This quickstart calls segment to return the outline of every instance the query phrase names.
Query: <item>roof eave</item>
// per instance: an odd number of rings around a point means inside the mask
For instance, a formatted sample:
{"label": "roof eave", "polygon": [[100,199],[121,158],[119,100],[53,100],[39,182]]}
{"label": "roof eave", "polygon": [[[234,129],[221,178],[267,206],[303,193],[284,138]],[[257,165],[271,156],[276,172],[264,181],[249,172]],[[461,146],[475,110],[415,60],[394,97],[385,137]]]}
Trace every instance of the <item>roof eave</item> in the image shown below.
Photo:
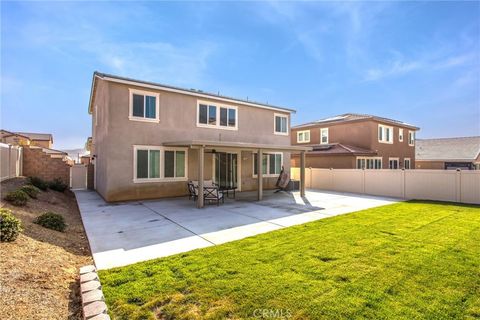
{"label": "roof eave", "polygon": [[203,92],[195,92],[191,90],[145,81],[116,76],[95,71],[93,76],[89,107],[89,112],[91,115],[92,111],[93,94],[96,77],[109,81],[133,85],[148,88],[173,92],[189,95],[200,97],[207,99],[213,99],[233,103],[237,103],[248,106],[288,113],[295,114],[297,110],[281,107],[249,101]]}

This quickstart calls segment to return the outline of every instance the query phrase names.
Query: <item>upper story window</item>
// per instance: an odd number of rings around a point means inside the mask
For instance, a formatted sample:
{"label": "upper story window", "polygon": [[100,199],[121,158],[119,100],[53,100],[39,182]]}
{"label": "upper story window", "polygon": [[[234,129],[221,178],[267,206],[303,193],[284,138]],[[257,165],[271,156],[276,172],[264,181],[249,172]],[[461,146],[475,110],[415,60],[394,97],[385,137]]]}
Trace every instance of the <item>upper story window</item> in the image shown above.
{"label": "upper story window", "polygon": [[158,93],[142,91],[138,90],[130,89],[129,118],[131,120],[143,121],[152,122],[159,122],[159,95]]}
{"label": "upper story window", "polygon": [[304,131],[298,131],[297,134],[297,143],[306,143],[310,142],[310,130],[306,130]]}
{"label": "upper story window", "polygon": [[382,143],[393,143],[393,127],[382,125],[379,124],[378,127],[378,141]]}
{"label": "upper story window", "polygon": [[186,180],[187,164],[187,148],[168,148],[157,146],[134,146],[134,183],[145,182],[181,181]]}
{"label": "upper story window", "polygon": [[197,127],[207,127],[221,129],[237,130],[238,126],[237,115],[238,108],[234,106],[219,105],[214,103],[204,102],[199,101],[197,109]]}
{"label": "upper story window", "polygon": [[403,134],[404,136],[403,130],[401,127],[399,130],[399,141],[402,142],[403,142]]}
{"label": "upper story window", "polygon": [[[280,174],[283,164],[283,153],[264,153],[262,159],[262,175],[267,176],[277,176]],[[253,176],[257,176],[257,168],[258,154],[254,152],[253,157]]]}
{"label": "upper story window", "polygon": [[288,117],[287,115],[279,114],[274,114],[274,134],[283,135],[288,135]]}
{"label": "upper story window", "polygon": [[410,146],[414,146],[415,138],[415,131],[409,131],[408,136],[408,143]]}
{"label": "upper story window", "polygon": [[321,128],[320,131],[320,143],[323,144],[328,144],[329,142],[329,129],[327,128]]}

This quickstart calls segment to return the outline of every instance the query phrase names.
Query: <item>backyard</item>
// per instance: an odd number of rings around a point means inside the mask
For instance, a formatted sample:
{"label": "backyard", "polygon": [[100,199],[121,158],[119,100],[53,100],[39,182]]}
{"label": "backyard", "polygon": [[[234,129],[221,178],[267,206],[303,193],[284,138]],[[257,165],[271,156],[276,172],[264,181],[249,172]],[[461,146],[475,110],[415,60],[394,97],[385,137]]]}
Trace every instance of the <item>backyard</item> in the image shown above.
{"label": "backyard", "polygon": [[379,207],[296,226],[221,245],[123,267],[101,271],[100,276],[111,315],[118,319],[199,319],[280,318],[287,319],[350,318],[480,318],[480,206],[413,201]]}

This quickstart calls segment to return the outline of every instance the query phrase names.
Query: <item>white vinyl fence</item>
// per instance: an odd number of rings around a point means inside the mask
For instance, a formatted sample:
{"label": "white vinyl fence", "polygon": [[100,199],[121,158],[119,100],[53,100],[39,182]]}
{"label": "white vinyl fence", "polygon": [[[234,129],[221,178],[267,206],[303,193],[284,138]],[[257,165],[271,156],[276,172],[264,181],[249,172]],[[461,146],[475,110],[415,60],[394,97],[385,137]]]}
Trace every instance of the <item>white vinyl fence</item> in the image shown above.
{"label": "white vinyl fence", "polygon": [[74,164],[70,169],[70,188],[74,190],[80,190],[87,189],[87,177],[88,169],[86,165],[82,164]]}
{"label": "white vinyl fence", "polygon": [[0,181],[2,181],[22,175],[22,147],[7,145],[9,144],[0,143]]}
{"label": "white vinyl fence", "polygon": [[[390,170],[334,169],[327,169],[307,168],[305,174],[306,188],[318,189],[393,197],[409,199],[436,200],[480,204],[480,171],[455,170],[423,170],[419,169],[409,170]],[[300,168],[291,168],[291,178],[298,180],[300,176]]]}

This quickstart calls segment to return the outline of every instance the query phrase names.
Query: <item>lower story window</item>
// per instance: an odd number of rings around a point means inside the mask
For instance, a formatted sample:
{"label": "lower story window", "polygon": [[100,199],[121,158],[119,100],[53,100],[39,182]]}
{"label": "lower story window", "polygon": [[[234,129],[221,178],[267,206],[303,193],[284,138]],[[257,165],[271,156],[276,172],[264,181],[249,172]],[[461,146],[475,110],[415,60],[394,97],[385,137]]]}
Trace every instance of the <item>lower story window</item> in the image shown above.
{"label": "lower story window", "polygon": [[389,169],[399,169],[399,159],[397,158],[390,158],[389,161]]}
{"label": "lower story window", "polygon": [[409,158],[405,158],[404,161],[404,169],[411,169],[411,162]]}
{"label": "lower story window", "polygon": [[382,158],[380,157],[357,157],[357,169],[382,169]]}
{"label": "lower story window", "polygon": [[172,149],[170,148],[143,146],[134,146],[134,166],[135,170],[134,175],[134,181],[139,182],[157,181],[186,178],[187,166],[187,152],[185,148]]}
{"label": "lower story window", "polygon": [[[262,155],[262,175],[269,175],[276,176],[280,174],[282,168],[283,162],[283,153],[267,153]],[[253,174],[255,177],[258,173],[257,172],[258,154],[254,152],[253,157]]]}

